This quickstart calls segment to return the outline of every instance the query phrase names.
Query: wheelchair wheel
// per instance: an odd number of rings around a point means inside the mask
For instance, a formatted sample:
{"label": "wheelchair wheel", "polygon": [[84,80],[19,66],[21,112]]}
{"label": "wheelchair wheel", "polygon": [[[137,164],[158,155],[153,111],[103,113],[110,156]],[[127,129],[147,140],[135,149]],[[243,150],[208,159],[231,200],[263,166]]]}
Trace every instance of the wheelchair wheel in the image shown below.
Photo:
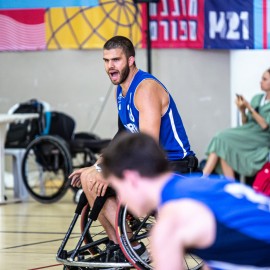
{"label": "wheelchair wheel", "polygon": [[62,138],[54,136],[40,136],[31,142],[28,146],[25,153],[22,164],[22,175],[25,186],[31,196],[38,201],[42,203],[52,203],[57,201],[64,196],[70,184],[68,177],[72,170],[72,159],[65,142]]}
{"label": "wheelchair wheel", "polygon": [[[136,269],[144,269],[142,270],[153,269],[151,262],[145,261],[136,253],[132,246],[132,242],[138,241],[143,242],[147,249],[150,254],[149,245],[149,233],[151,229],[155,223],[155,217],[154,213],[147,215],[149,216],[142,217],[138,219],[133,217],[128,211],[127,206],[123,206],[119,205],[118,209],[117,218],[116,231],[120,247],[128,260]],[[190,270],[194,270],[201,269],[203,265],[203,261],[198,257],[191,254],[185,254],[185,269]],[[132,237],[130,237],[130,234],[127,230],[126,222],[128,222],[129,227],[133,232]]]}

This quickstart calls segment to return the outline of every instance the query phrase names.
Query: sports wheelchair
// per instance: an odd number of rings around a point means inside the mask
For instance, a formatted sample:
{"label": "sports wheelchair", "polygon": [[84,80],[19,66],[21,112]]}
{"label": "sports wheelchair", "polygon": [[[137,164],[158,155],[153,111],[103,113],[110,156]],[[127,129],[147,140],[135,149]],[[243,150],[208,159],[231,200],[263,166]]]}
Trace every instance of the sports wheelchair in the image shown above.
{"label": "sports wheelchair", "polygon": [[[119,245],[115,244],[110,241],[104,229],[97,220],[98,215],[107,198],[115,195],[112,189],[108,188],[104,197],[97,197],[92,208],[90,208],[87,202],[86,196],[82,193],[71,223],[58,251],[56,257],[57,261],[64,265],[64,270],[109,269],[142,269],[144,270],[153,269],[150,257],[147,259],[139,255],[133,247],[133,243],[143,243],[149,253],[149,233],[155,222],[155,212],[151,213],[143,217],[137,218],[130,214],[126,206],[122,206],[120,202],[118,204],[118,209],[115,222],[115,229]],[[186,254],[184,263],[187,270],[192,270],[201,269],[203,265],[203,261],[199,258],[191,254]],[[81,235],[78,241],[72,244],[69,252],[66,247],[73,237],[72,232],[80,215]]]}
{"label": "sports wheelchair", "polygon": [[[73,135],[75,124],[73,119],[68,115],[58,112],[52,112],[50,129],[48,135],[40,135],[28,144],[22,163],[22,177],[27,190],[33,198],[43,203],[52,203],[62,198],[70,186],[70,181],[68,178],[73,169],[91,166],[95,163],[97,158],[96,155],[100,153],[101,149],[107,146],[110,141],[109,139],[101,139],[95,135],[86,133],[80,133]],[[73,188],[76,194],[78,190]]]}
{"label": "sports wheelchair", "polygon": [[[103,148],[107,146],[111,139],[100,139],[97,135],[83,132],[79,133],[74,133],[75,127],[75,122],[73,118],[65,113],[54,111],[44,113],[42,103],[35,100],[31,100],[20,104],[13,113],[25,113],[32,112],[39,114],[39,118],[31,121],[27,121],[10,125],[7,135],[6,144],[6,148],[19,148],[24,150],[24,153],[21,166],[22,172],[22,179],[28,192],[33,198],[42,203],[52,203],[62,198],[65,194],[70,186],[70,181],[68,178],[73,169],[91,166],[96,162],[97,156]],[[75,202],[76,194],[79,189],[73,188]]]}

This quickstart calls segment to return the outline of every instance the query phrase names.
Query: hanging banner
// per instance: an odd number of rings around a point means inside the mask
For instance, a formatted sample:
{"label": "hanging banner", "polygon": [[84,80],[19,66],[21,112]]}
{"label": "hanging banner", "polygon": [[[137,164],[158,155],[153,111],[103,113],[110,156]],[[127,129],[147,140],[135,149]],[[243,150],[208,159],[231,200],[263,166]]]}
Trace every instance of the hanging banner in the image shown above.
{"label": "hanging banner", "polygon": [[0,10],[0,50],[4,51],[7,50],[42,50],[46,49],[45,30],[45,9],[38,9],[30,10],[24,9],[26,10]]}
{"label": "hanging banner", "polygon": [[254,48],[254,39],[253,22],[254,18],[253,0],[228,0],[224,1],[210,0],[205,0],[205,30],[204,47],[210,49],[250,49]]}
{"label": "hanging banner", "polygon": [[99,1],[97,0],[37,0],[1,0],[0,3],[0,9],[27,9],[32,8],[30,9],[41,8],[62,7],[81,6],[97,6]]}
{"label": "hanging banner", "polygon": [[136,47],[141,47],[142,34],[141,33],[141,19],[140,10],[135,7],[132,0],[118,1],[105,0],[100,1],[100,5],[96,7],[74,8],[54,8],[46,10],[46,41],[48,49],[91,49],[102,48],[107,39],[108,39],[115,35],[122,35],[130,38]]}
{"label": "hanging banner", "polygon": [[254,48],[257,49],[266,49],[270,48],[270,0],[253,0],[254,12]]}
{"label": "hanging banner", "polygon": [[[12,0],[0,0],[0,51],[48,50],[69,49],[97,49],[102,48],[106,40],[115,35],[123,35],[131,39],[136,48],[146,48],[148,27],[150,31],[151,47],[159,49],[166,48],[219,49],[270,49],[270,0],[228,0],[224,1],[218,0],[165,0],[149,3],[149,15],[146,3],[137,4],[132,0],[119,1],[105,0]],[[148,21],[148,14],[151,20]]]}
{"label": "hanging banner", "polygon": [[[150,34],[153,48],[203,48],[204,40],[204,0],[188,0],[180,1],[169,0],[165,1],[160,1],[159,4],[150,4]],[[143,13],[143,31],[145,34],[148,26],[146,6],[144,6]],[[143,47],[146,47],[147,34],[143,35]]]}

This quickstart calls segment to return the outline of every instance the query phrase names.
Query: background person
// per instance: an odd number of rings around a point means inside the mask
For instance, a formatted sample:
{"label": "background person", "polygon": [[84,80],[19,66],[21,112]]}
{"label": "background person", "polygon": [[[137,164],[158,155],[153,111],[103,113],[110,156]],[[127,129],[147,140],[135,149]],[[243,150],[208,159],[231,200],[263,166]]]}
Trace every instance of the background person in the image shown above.
{"label": "background person", "polygon": [[264,93],[255,95],[250,104],[242,95],[237,95],[236,100],[236,104],[241,114],[243,125],[233,128],[227,129],[219,133],[213,138],[208,147],[207,152],[208,158],[205,166],[203,169],[203,174],[207,176],[212,173],[215,168],[218,172],[224,174],[226,177],[234,179],[235,178],[234,171],[245,176],[252,176],[256,174],[268,160],[270,145],[270,133],[269,129],[270,121],[270,68],[263,73],[261,81],[261,88]]}
{"label": "background person", "polygon": [[[182,173],[187,173],[197,168],[197,159],[194,153],[191,149],[187,134],[175,103],[165,86],[156,78],[150,74],[137,68],[135,61],[135,50],[133,44],[128,38],[121,36],[115,36],[107,41],[104,46],[103,53],[103,58],[106,71],[112,83],[117,86],[115,94],[119,118],[119,133],[124,130],[131,133],[144,132],[151,136],[162,145],[173,169],[180,171]],[[84,191],[91,206],[97,196],[104,196],[108,186],[108,182],[104,180],[99,168],[96,165],[89,168],[84,168],[77,170],[70,175],[72,185],[77,186],[81,184]],[[110,239],[117,243],[114,227],[117,204],[114,197],[110,197],[106,202],[99,216],[99,220],[105,229]],[[100,158],[96,164],[102,163],[102,158]]]}
{"label": "background person", "polygon": [[116,190],[123,204],[127,204],[130,211],[137,216],[142,216],[158,208],[157,221],[152,231],[151,244],[151,252],[156,270],[175,270],[184,269],[183,256],[187,250],[203,259],[211,269],[270,269],[270,201],[268,197],[256,193],[249,187],[242,184],[225,179],[215,178],[217,179],[192,177],[185,178],[170,171],[168,162],[165,158],[165,154],[154,140],[149,135],[142,134],[124,134],[106,149],[103,155],[103,174]]}

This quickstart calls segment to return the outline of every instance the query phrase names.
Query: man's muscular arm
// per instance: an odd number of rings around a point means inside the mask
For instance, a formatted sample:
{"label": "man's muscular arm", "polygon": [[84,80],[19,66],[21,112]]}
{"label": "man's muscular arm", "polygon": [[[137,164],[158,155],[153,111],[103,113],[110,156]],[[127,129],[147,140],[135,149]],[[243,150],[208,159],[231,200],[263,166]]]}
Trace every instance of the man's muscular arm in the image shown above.
{"label": "man's muscular arm", "polygon": [[162,88],[160,84],[153,80],[144,80],[139,86],[136,92],[135,97],[135,105],[139,112],[139,123],[140,131],[148,134],[154,138],[159,142],[160,127],[161,123],[161,119],[164,109],[168,103],[168,93]]}

